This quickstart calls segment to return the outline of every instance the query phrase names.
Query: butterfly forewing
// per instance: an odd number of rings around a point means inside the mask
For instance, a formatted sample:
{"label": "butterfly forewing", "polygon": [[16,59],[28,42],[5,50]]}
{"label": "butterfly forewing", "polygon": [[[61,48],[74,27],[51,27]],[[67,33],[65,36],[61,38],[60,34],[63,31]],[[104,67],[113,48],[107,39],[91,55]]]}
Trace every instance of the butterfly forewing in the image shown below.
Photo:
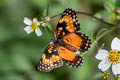
{"label": "butterfly forewing", "polygon": [[59,21],[58,22],[56,29],[56,37],[59,39],[61,39],[63,36],[68,34],[72,32],[78,31],[80,29],[80,25],[77,19],[77,16],[75,11],[69,8],[67,9],[63,12],[61,17]]}

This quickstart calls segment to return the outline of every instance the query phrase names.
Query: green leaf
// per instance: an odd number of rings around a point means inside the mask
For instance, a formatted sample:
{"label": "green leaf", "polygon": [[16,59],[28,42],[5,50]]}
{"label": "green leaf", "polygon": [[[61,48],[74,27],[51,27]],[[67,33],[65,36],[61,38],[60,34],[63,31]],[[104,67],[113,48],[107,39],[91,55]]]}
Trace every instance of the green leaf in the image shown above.
{"label": "green leaf", "polygon": [[96,36],[96,40],[104,31],[108,30],[104,28],[100,30],[99,31]]}
{"label": "green leaf", "polygon": [[111,12],[115,11],[116,7],[116,0],[105,0],[104,2],[104,6],[106,10],[110,13],[113,13]]}
{"label": "green leaf", "polygon": [[43,14],[43,16],[48,16],[49,10],[49,6],[48,4],[46,9],[44,9]]}
{"label": "green leaf", "polygon": [[93,38],[94,40],[94,32],[92,32],[90,36],[92,40]]}
{"label": "green leaf", "polygon": [[104,10],[100,11],[94,15],[99,18],[103,18],[107,17],[108,14],[109,13]]}
{"label": "green leaf", "polygon": [[95,14],[95,16],[104,20],[105,21],[110,22],[111,21],[110,18],[112,13],[107,12],[109,11],[103,10],[101,11],[99,11],[99,12]]}
{"label": "green leaf", "polygon": [[48,21],[46,24],[48,28],[52,31],[52,27],[50,23]]}
{"label": "green leaf", "polygon": [[103,43],[100,48],[103,49],[105,45],[105,43]]}

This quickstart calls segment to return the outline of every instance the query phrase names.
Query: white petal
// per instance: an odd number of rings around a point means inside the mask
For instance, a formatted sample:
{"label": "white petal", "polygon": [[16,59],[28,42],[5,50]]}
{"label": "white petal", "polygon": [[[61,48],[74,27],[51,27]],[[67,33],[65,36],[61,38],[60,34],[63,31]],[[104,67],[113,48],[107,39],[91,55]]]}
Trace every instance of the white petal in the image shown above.
{"label": "white petal", "polygon": [[32,24],[32,20],[26,17],[24,17],[24,23],[28,25],[31,25]]}
{"label": "white petal", "polygon": [[33,22],[38,22],[37,18],[33,18]]}
{"label": "white petal", "polygon": [[101,60],[105,59],[105,57],[106,59],[109,54],[110,53],[106,50],[102,49],[100,50],[98,50],[98,52],[96,56],[95,55],[96,59]]}
{"label": "white petal", "polygon": [[120,38],[119,40],[116,36],[112,41],[111,45],[111,49],[113,50],[116,49],[114,50],[119,50],[120,52]]}
{"label": "white petal", "polygon": [[120,74],[120,63],[118,64],[113,64],[112,66],[112,70],[114,75]]}
{"label": "white petal", "polygon": [[120,74],[120,63],[116,65],[118,65],[118,74]]}
{"label": "white petal", "polygon": [[36,27],[35,32],[37,36],[41,36],[42,34],[41,30],[38,28],[37,29]]}
{"label": "white petal", "polygon": [[30,34],[32,31],[32,27],[28,26],[27,26],[23,29],[28,33],[26,34]]}
{"label": "white petal", "polygon": [[98,68],[104,72],[105,71],[111,66],[111,62],[110,64],[106,58],[105,60],[103,60],[99,63]]}

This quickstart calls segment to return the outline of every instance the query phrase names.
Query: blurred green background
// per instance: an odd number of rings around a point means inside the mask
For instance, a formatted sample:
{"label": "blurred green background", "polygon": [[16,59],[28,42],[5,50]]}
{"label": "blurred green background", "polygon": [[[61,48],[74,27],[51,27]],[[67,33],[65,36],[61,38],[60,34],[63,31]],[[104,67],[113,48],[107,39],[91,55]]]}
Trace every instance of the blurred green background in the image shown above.
{"label": "blurred green background", "polygon": [[[110,22],[108,16],[110,17],[114,11],[114,9],[109,12],[110,14],[107,13],[109,9],[106,9],[105,0],[0,0],[0,80],[101,80],[101,74],[100,70],[98,70],[97,66],[99,62],[95,58],[97,51],[102,45],[104,43],[105,43],[104,48],[106,49],[110,49],[110,44],[112,39],[116,36],[120,38],[120,27],[117,27],[109,26],[94,19],[90,17],[83,15],[78,15],[78,18],[80,22],[81,32],[86,33],[92,40],[92,41],[96,40],[96,35],[100,30],[104,28],[107,30],[111,30],[111,31],[101,38],[98,44],[93,46],[89,50],[84,56],[85,60],[84,64],[81,67],[77,68],[69,68],[65,65],[59,68],[55,69],[50,72],[41,72],[37,70],[37,66],[41,57],[42,53],[44,52],[45,48],[50,41],[51,39],[41,27],[43,34],[41,37],[38,37],[33,33],[29,35],[28,36],[24,30],[25,24],[23,23],[24,17],[28,17],[32,19],[32,18],[36,17],[40,19],[43,13],[44,9],[46,9],[46,8],[49,3],[49,15],[54,15],[60,13],[61,13],[67,8],[71,8],[77,11],[80,11],[90,13],[97,16],[101,18],[104,17],[106,21]],[[59,19],[59,16],[50,21],[53,28],[55,29],[56,26]],[[117,0],[117,3],[113,7],[117,8],[116,6],[120,4],[120,0]],[[111,1],[116,1],[116,0],[108,0]],[[109,8],[109,5],[106,6]]]}

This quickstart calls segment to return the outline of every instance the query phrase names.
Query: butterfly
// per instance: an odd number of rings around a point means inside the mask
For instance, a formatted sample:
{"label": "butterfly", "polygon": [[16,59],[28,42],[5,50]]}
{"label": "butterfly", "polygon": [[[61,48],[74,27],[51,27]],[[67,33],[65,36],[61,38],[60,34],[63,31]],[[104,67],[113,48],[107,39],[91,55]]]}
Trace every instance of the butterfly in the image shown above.
{"label": "butterfly", "polygon": [[58,22],[55,32],[55,34],[56,40],[52,40],[45,51],[42,55],[41,59],[40,60],[38,68],[39,70],[44,72],[48,72],[55,68],[61,67],[63,64],[63,60],[68,66],[73,67],[78,67],[82,65],[84,60],[82,56],[80,56],[80,52],[84,52],[88,50],[89,47],[90,49],[91,40],[86,35],[81,33],[82,32],[78,32],[76,31],[80,30],[80,23],[78,21],[77,16],[75,11],[70,8],[66,8],[68,9],[65,9],[61,16],[61,17]]}

